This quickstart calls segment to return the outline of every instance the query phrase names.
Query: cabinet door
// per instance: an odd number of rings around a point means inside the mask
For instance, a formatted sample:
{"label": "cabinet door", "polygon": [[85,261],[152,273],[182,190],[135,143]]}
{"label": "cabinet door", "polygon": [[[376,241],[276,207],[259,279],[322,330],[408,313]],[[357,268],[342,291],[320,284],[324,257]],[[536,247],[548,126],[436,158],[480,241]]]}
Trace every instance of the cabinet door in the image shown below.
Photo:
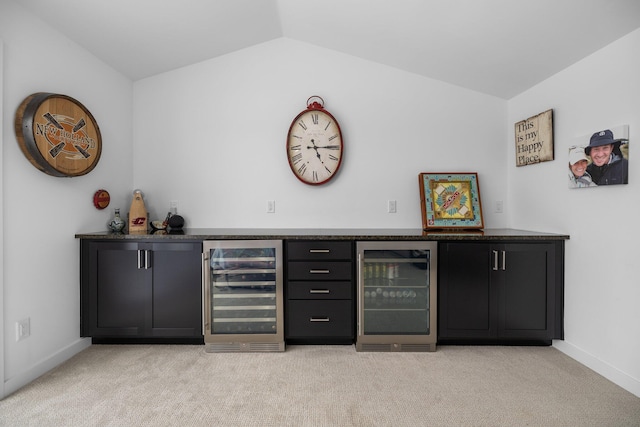
{"label": "cabinet door", "polygon": [[440,244],[439,257],[439,303],[438,307],[439,317],[439,339],[458,338],[476,339],[481,338],[497,338],[497,329],[498,299],[492,280],[491,245],[487,243],[464,243],[446,242]]}
{"label": "cabinet door", "polygon": [[495,273],[500,278],[499,299],[499,336],[506,338],[531,339],[551,339],[553,334],[554,310],[554,296],[553,289],[555,265],[555,245],[551,243],[534,243],[518,244],[514,243],[505,245],[499,252],[498,269]]}
{"label": "cabinet door", "polygon": [[149,271],[139,267],[140,263],[144,261],[136,243],[110,242],[90,242],[88,250],[89,271],[84,271],[84,301],[89,304],[83,305],[82,328],[83,336],[104,336],[112,337],[119,336],[130,337],[142,335],[145,324],[145,316],[149,315],[148,298],[150,291]]}
{"label": "cabinet door", "polygon": [[150,297],[152,314],[148,318],[147,331],[151,336],[174,337],[191,337],[202,336],[202,308],[201,261],[202,247],[200,243],[192,242],[164,242],[152,244],[151,251],[152,290]]}
{"label": "cabinet door", "polygon": [[545,341],[562,337],[562,294],[555,289],[562,284],[562,274],[558,270],[562,260],[562,251],[558,243],[541,243],[535,242],[498,244],[445,242],[440,245],[439,308],[439,339],[454,341],[474,340],[485,341]]}
{"label": "cabinet door", "polygon": [[202,336],[201,327],[201,244],[197,242],[172,242],[152,243],[130,242],[94,242],[83,243],[82,249],[81,286],[81,336],[112,338],[194,338]]}

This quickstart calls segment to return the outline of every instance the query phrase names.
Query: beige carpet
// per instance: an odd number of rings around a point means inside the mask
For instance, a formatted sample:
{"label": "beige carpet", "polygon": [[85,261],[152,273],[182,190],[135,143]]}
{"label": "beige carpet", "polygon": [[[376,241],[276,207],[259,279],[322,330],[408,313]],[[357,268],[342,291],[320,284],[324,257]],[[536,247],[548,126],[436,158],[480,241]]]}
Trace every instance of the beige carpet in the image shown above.
{"label": "beige carpet", "polygon": [[5,426],[493,426],[640,426],[640,399],[551,347],[441,346],[433,353],[357,353],[353,346],[288,346],[284,353],[205,353],[203,346],[136,345],[132,346],[94,345],[54,370],[0,402],[0,425]]}

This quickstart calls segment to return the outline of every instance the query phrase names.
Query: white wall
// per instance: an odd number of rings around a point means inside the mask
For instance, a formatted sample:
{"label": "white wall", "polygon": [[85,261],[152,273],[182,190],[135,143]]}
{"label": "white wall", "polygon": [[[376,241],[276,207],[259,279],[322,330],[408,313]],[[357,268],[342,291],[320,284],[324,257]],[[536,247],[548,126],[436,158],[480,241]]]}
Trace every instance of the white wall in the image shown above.
{"label": "white wall", "polygon": [[[569,234],[571,238],[566,245],[565,341],[554,343],[558,348],[636,394],[640,397],[640,286],[637,272],[638,260],[637,240],[640,235],[640,224],[637,213],[640,209],[640,154],[635,152],[640,143],[640,56],[640,30],[637,30],[513,99],[509,103],[508,167],[510,223],[514,228],[528,228]],[[629,184],[589,189],[567,189],[567,149],[579,137],[622,124],[629,125],[630,151]],[[550,108],[554,108],[555,161],[524,167],[515,168],[513,124]]]}
{"label": "white wall", "polygon": [[[0,398],[4,397],[4,380],[5,376],[4,367],[4,318],[3,314],[4,300],[4,247],[4,225],[3,214],[4,210],[3,179],[3,174],[0,170]],[[3,76],[4,64],[3,59],[4,41],[0,37],[0,99],[3,99],[3,93],[4,81]],[[3,132],[1,131],[4,127],[3,114],[3,104],[0,102],[0,165],[3,165]]]}
{"label": "white wall", "polygon": [[[127,204],[132,180],[132,83],[77,45],[65,38],[50,24],[39,20],[12,1],[3,0],[0,4],[0,37],[4,43],[4,75],[2,127],[3,151],[2,166],[4,218],[2,224],[4,250],[3,259],[4,303],[1,307],[4,325],[2,342],[4,359],[3,396],[10,393],[90,343],[79,337],[79,245],[74,233],[91,229],[103,229],[115,206]],[[95,169],[84,177],[58,178],[44,174],[31,165],[19,148],[13,127],[15,111],[25,97],[39,91],[58,93],[73,97],[85,105],[97,120],[102,136],[103,146],[101,159]],[[92,204],[93,195],[100,187],[111,191],[112,203],[109,209],[99,212]],[[28,316],[31,320],[31,336],[19,342],[15,340],[15,322]]]}
{"label": "white wall", "polygon": [[[487,227],[502,227],[506,222],[504,215],[494,215],[489,207],[506,196],[506,156],[504,148],[506,101],[293,40],[278,39],[209,61],[139,81],[134,84],[134,184],[145,192],[147,205],[156,219],[162,218],[168,210],[170,200],[179,200],[179,211],[191,227],[400,227],[421,227],[418,173],[423,172],[478,172]],[[290,171],[285,150],[286,136],[293,117],[306,108],[306,100],[314,94],[324,98],[326,108],[340,123],[345,145],[345,156],[339,173],[330,183],[319,187],[301,184]],[[396,199],[398,214],[387,214],[387,202]],[[266,200],[276,200],[276,213],[266,213]]]}

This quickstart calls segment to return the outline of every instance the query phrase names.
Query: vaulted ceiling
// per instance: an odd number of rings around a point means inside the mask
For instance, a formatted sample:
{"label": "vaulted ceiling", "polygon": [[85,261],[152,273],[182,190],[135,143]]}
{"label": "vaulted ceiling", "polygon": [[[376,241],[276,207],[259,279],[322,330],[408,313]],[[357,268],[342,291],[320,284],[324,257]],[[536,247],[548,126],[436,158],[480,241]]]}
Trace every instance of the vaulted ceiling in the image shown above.
{"label": "vaulted ceiling", "polygon": [[284,37],[331,49],[502,98],[509,99],[630,32],[640,27],[640,0],[14,0],[134,81],[143,78],[219,56],[271,40]]}

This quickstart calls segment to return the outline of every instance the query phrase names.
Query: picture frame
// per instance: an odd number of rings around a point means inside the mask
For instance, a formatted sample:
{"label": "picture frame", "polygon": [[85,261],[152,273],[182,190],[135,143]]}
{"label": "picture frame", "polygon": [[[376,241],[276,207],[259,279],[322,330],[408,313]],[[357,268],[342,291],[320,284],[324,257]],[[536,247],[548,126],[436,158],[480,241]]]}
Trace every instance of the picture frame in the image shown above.
{"label": "picture frame", "polygon": [[449,172],[429,173],[425,172],[419,174],[419,181],[423,230],[476,230],[484,228],[478,176],[476,172]]}
{"label": "picture frame", "polygon": [[568,149],[568,189],[585,188],[591,188],[623,184],[628,184],[629,154],[629,125],[625,124],[595,130],[588,134],[573,138],[572,144]]}

